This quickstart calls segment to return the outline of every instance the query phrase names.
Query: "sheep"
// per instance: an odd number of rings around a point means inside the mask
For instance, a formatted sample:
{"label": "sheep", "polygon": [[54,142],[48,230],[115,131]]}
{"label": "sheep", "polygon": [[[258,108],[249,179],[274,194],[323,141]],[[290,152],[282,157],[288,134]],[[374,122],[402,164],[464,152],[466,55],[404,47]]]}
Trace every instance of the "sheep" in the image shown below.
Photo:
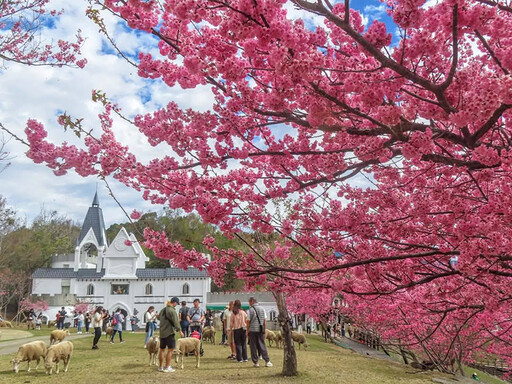
{"label": "sheep", "polygon": [[54,327],[56,323],[54,322],[56,321],[48,321],[47,326],[49,328],[50,328]]}
{"label": "sheep", "polygon": [[265,335],[265,339],[269,341],[268,342],[269,347],[271,347],[273,341],[274,342],[275,342],[277,346],[277,342],[276,335],[273,331],[266,329]]}
{"label": "sheep", "polygon": [[64,338],[70,334],[68,330],[55,330],[51,332],[50,337],[50,345],[57,344],[55,343],[61,342],[65,339]]}
{"label": "sheep", "polygon": [[179,356],[181,356],[181,369],[185,368],[184,367],[183,362],[183,357],[187,354],[193,351],[196,357],[196,368],[199,368],[200,362],[200,346],[201,342],[198,338],[189,337],[187,338],[181,338],[176,341],[176,347],[174,351],[176,354],[176,363],[178,363]]}
{"label": "sheep", "polygon": [[11,322],[4,320],[2,321],[0,321],[0,327],[11,328],[13,328],[13,326]]}
{"label": "sheep", "polygon": [[73,344],[69,341],[63,341],[59,343],[49,347],[46,355],[45,362],[46,373],[51,375],[55,365],[55,371],[58,375],[59,371],[59,362],[62,360],[64,363],[64,372],[67,372],[70,361],[73,351]]}
{"label": "sheep", "polygon": [[147,350],[149,354],[149,366],[154,365],[156,365],[156,361],[159,350],[160,343],[159,338],[158,336],[154,336],[152,337],[151,337],[146,345]]}
{"label": "sheep", "polygon": [[113,327],[107,327],[106,330],[106,334],[105,332],[106,338],[111,338],[113,333]]}
{"label": "sheep", "polygon": [[215,343],[215,339],[216,331],[214,327],[205,327],[202,333],[202,337],[204,341],[210,340],[214,345]]}
{"label": "sheep", "polygon": [[303,345],[304,343],[305,350],[309,345],[304,335],[294,331],[292,331],[292,337],[293,341],[298,343],[299,345],[299,350],[302,343]]}
{"label": "sheep", "polygon": [[41,358],[44,360],[47,351],[46,344],[42,341],[32,341],[34,342],[26,343],[19,347],[17,354],[11,361],[13,365],[13,372],[18,373],[21,362],[27,361],[28,365],[28,372],[30,372],[30,362],[34,360],[38,362],[35,368],[37,370]]}
{"label": "sheep", "polygon": [[279,332],[275,332],[276,339],[275,337],[276,345],[277,349],[278,347],[279,349],[283,342],[283,337],[281,333]]}

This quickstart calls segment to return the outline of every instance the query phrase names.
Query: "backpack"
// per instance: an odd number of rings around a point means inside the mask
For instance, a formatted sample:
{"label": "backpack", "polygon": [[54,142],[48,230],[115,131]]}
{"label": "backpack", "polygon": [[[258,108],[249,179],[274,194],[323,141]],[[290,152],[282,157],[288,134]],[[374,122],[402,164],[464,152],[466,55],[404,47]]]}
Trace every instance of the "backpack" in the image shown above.
{"label": "backpack", "polygon": [[118,322],[117,315],[114,315],[112,321],[112,325],[115,325],[113,326],[117,325]]}

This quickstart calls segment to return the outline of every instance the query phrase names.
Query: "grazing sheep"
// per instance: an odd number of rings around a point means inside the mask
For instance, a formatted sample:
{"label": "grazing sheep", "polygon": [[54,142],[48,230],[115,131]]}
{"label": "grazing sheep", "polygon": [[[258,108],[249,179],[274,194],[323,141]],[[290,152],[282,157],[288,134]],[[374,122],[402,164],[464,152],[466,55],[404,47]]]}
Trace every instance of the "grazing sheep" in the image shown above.
{"label": "grazing sheep", "polygon": [[205,327],[202,334],[202,337],[204,341],[211,341],[214,345],[215,343],[215,339],[216,331],[214,327],[208,326],[210,327]]}
{"label": "grazing sheep", "polygon": [[4,320],[2,321],[0,321],[0,327],[11,328],[13,328],[13,326],[11,322]]}
{"label": "grazing sheep", "polygon": [[62,342],[66,336],[67,336],[70,334],[68,330],[55,330],[51,332],[50,339],[50,345],[56,344],[58,342]]}
{"label": "grazing sheep", "polygon": [[50,321],[47,323],[47,327],[50,328],[54,327],[56,323],[54,322],[56,321]]}
{"label": "grazing sheep", "polygon": [[113,327],[107,327],[106,330],[106,338],[109,338],[110,339],[113,333]]}
{"label": "grazing sheep", "polygon": [[158,336],[154,336],[152,337],[151,337],[146,345],[147,350],[149,354],[149,366],[158,364],[156,362],[160,344],[159,338]]}
{"label": "grazing sheep", "polygon": [[293,341],[298,343],[299,345],[299,350],[302,343],[303,345],[304,343],[305,350],[309,345],[304,335],[294,331],[292,331],[292,337]]}
{"label": "grazing sheep", "polygon": [[277,342],[276,335],[273,331],[266,329],[265,338],[268,342],[269,347],[271,347],[273,341],[274,342],[275,342],[277,346]]}
{"label": "grazing sheep", "polygon": [[275,332],[276,340],[275,338],[276,343],[276,347],[279,348],[280,348],[283,342],[283,338],[281,333],[279,332]]}
{"label": "grazing sheep", "polygon": [[26,343],[19,347],[17,354],[11,361],[13,364],[13,372],[18,373],[21,362],[27,361],[28,365],[28,372],[30,372],[30,362],[34,360],[38,362],[35,368],[37,370],[41,358],[44,360],[47,351],[46,344],[42,341],[32,341],[34,342]]}
{"label": "grazing sheep", "polygon": [[69,341],[63,341],[55,345],[50,346],[47,351],[45,362],[46,373],[51,375],[55,365],[55,371],[58,375],[59,371],[59,362],[62,360],[64,363],[64,372],[67,372],[70,361],[73,351],[73,344]]}
{"label": "grazing sheep", "polygon": [[183,357],[189,353],[193,352],[196,357],[196,368],[199,368],[200,360],[200,346],[201,342],[198,338],[189,337],[187,338],[181,338],[176,341],[176,347],[174,351],[176,354],[176,363],[178,363],[179,356],[181,356],[181,369],[185,368],[184,367],[183,362]]}

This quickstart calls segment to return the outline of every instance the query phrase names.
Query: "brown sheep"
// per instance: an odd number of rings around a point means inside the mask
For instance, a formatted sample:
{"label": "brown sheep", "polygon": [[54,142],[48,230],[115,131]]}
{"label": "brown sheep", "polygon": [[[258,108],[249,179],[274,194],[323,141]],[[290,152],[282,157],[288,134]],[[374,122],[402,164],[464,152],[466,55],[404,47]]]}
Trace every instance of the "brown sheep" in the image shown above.
{"label": "brown sheep", "polygon": [[214,345],[215,343],[215,338],[216,332],[214,327],[205,327],[202,333],[202,337],[204,341],[211,341]]}
{"label": "brown sheep", "polygon": [[106,330],[106,338],[111,338],[111,337],[113,333],[113,327],[107,327]]}
{"label": "brown sheep", "polygon": [[294,331],[292,331],[292,337],[293,341],[298,343],[299,345],[299,351],[300,349],[301,344],[304,344],[305,350],[309,345],[304,335]]}
{"label": "brown sheep", "polygon": [[68,330],[55,330],[51,332],[50,337],[50,345],[57,344],[55,343],[62,342],[65,338],[66,336],[70,336],[68,335],[70,334]]}

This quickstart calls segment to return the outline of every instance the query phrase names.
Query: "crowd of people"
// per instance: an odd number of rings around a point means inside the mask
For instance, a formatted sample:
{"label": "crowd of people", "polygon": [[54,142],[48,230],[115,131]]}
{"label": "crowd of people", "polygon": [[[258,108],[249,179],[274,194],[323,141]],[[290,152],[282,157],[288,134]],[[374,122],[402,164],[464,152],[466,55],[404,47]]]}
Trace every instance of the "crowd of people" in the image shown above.
{"label": "crowd of people", "polygon": [[[163,372],[174,372],[169,362],[176,344],[175,334],[179,333],[181,337],[195,337],[201,340],[204,328],[214,326],[214,316],[210,309],[204,310],[200,305],[200,299],[194,299],[192,307],[188,306],[186,301],[181,301],[176,297],[172,297],[161,310],[157,312],[154,306],[150,306],[144,314],[143,319],[145,326],[145,335],[144,348],[159,327],[160,352],[159,357],[159,370]],[[226,358],[241,363],[249,362],[247,345],[249,345],[250,357],[254,367],[259,367],[259,359],[264,360],[267,367],[272,367],[265,343],[266,315],[264,308],[252,296],[249,300],[249,309],[244,311],[240,300],[231,301],[219,317],[222,323],[222,335],[221,344],[230,346],[230,355]],[[134,314],[126,319],[120,307],[111,313],[103,307],[99,306],[92,311],[76,311],[69,314],[63,306],[56,316],[55,325],[59,330],[73,326],[77,328],[77,334],[94,332],[92,349],[99,349],[98,344],[102,334],[106,334],[107,327],[111,327],[110,343],[114,343],[116,335],[119,335],[119,342],[124,344],[123,333],[123,326],[127,320],[133,333],[139,320]],[[39,329],[43,320],[42,314],[36,315],[30,311],[28,318],[28,322],[34,322]],[[201,344],[200,353],[202,357],[204,352]],[[72,319],[72,323],[65,319]]]}

